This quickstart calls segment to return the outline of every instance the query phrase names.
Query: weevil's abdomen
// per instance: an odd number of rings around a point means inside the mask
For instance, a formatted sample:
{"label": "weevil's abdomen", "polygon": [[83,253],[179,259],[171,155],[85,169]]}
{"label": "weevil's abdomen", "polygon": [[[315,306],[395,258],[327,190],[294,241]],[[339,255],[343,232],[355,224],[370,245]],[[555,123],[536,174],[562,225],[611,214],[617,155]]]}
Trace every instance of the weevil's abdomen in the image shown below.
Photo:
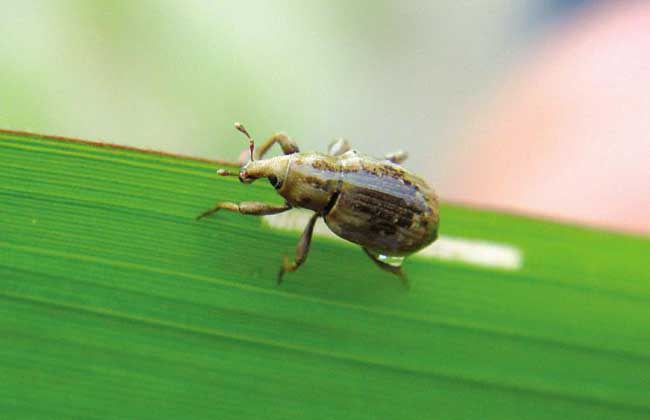
{"label": "weevil's abdomen", "polygon": [[399,166],[388,162],[348,155],[342,158],[340,170],[342,175],[336,199],[324,218],[329,228],[340,237],[360,245],[375,253],[396,256],[407,255],[420,249],[434,241],[437,237],[439,216],[438,201],[436,194],[422,179],[408,172]]}

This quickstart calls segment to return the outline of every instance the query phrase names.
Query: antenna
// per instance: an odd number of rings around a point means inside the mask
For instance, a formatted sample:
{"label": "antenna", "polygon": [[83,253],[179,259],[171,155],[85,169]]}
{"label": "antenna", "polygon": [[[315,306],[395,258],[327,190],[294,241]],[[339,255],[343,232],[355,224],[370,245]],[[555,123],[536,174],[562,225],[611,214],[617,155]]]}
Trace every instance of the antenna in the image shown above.
{"label": "antenna", "polygon": [[219,176],[238,176],[238,174],[235,174],[226,169],[221,168],[216,171]]}
{"label": "antenna", "polygon": [[250,161],[254,161],[254,141],[246,129],[240,122],[236,122],[234,125],[237,130],[241,132],[249,139],[250,157]]}

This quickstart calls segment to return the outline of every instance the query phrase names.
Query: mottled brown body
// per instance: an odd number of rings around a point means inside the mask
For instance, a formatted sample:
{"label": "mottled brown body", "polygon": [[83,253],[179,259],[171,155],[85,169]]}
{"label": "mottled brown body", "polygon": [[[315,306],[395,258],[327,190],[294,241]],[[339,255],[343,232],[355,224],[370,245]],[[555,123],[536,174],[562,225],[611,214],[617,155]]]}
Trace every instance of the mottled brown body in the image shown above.
{"label": "mottled brown body", "polygon": [[291,155],[288,166],[288,173],[278,191],[292,207],[304,207],[320,213],[331,230],[340,237],[363,246],[373,253],[394,256],[403,256],[414,252],[433,242],[437,238],[438,217],[438,202],[435,192],[421,179],[395,164],[386,160],[378,160],[349,151],[340,156],[330,156],[316,153],[298,154]]}
{"label": "mottled brown body", "polygon": [[[221,209],[253,215],[262,215],[279,213],[294,207],[306,208],[315,212],[304,231],[296,251],[296,260],[291,262],[285,257],[277,282],[281,282],[284,273],[294,271],[306,260],[310,246],[314,225],[318,217],[323,217],[329,228],[337,235],[349,241],[360,245],[369,256],[380,268],[398,275],[407,283],[401,267],[388,264],[381,256],[405,256],[417,251],[434,241],[438,236],[439,209],[437,196],[424,180],[407,171],[398,164],[407,157],[402,151],[382,159],[377,159],[362,155],[351,149],[347,141],[339,140],[331,145],[328,154],[316,153],[300,153],[297,145],[285,134],[277,134],[269,139],[258,151],[258,160],[253,160],[253,142],[251,138],[251,160],[240,168],[239,179],[246,184],[260,178],[267,178],[286,201],[285,205],[273,205],[259,202],[219,203],[213,208],[201,214],[199,218],[210,215]],[[279,143],[285,155],[259,161],[274,143]],[[237,129],[249,136],[243,126],[236,124]]]}

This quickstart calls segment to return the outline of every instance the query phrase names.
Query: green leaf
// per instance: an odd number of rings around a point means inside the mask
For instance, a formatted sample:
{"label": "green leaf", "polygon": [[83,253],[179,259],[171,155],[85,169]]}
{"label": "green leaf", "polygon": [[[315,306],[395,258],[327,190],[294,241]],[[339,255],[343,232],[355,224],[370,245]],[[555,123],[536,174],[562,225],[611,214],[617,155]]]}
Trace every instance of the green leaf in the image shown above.
{"label": "green leaf", "polygon": [[443,236],[481,244],[503,244],[521,252],[522,264],[518,269],[494,268],[446,258],[412,257],[405,264],[412,288],[407,292],[396,278],[381,271],[354,245],[326,237],[315,237],[307,263],[278,287],[274,281],[283,253],[292,255],[300,233],[273,228],[256,218],[224,212],[198,223],[193,217],[218,201],[256,200],[282,202],[266,181],[244,187],[235,179],[216,176],[216,163],[4,131],[0,135],[0,410],[3,418],[126,418],[130,419],[193,418],[453,419],[460,418],[621,419],[650,417],[650,239],[443,204],[441,215]]}

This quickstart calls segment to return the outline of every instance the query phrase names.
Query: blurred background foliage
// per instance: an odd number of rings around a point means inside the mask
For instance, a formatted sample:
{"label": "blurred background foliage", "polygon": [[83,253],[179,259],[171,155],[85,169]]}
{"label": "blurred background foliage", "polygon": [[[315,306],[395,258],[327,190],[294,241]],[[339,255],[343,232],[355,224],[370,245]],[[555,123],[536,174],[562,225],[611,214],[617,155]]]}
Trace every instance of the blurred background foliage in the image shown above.
{"label": "blurred background foliage", "polygon": [[[453,127],[469,97],[490,85],[514,53],[527,41],[528,23],[542,1],[489,0],[474,8],[472,2],[331,1],[327,2],[275,1],[56,1],[5,2],[0,46],[2,50],[0,127],[103,140],[208,157],[231,158],[243,147],[232,127],[233,120],[245,121],[259,138],[281,129],[298,138],[305,149],[322,149],[332,137],[347,136],[362,150],[379,153],[402,147],[412,151],[412,166],[421,170],[435,157],[438,175],[444,171],[444,159],[437,158],[453,149]],[[435,146],[423,151],[423,144]]]}
{"label": "blurred background foliage", "polygon": [[[609,225],[608,221],[627,218],[619,212],[593,216],[588,210],[572,212],[555,197],[538,193],[534,184],[518,173],[496,174],[496,178],[521,179],[532,196],[544,198],[540,203],[509,190],[499,195],[497,182],[485,185],[484,172],[495,172],[472,161],[460,162],[458,156],[476,155],[480,158],[511,149],[480,130],[470,131],[480,115],[489,115],[491,97],[498,96],[521,63],[531,62],[535,52],[552,39],[551,35],[574,25],[573,18],[608,2],[577,0],[395,1],[201,1],[57,1],[0,1],[4,11],[0,36],[0,127],[99,140],[197,156],[235,160],[243,145],[231,122],[242,120],[258,140],[276,131],[286,131],[296,138],[304,150],[323,150],[332,138],[347,137],[362,152],[379,155],[400,148],[410,151],[409,167],[425,175],[445,198],[499,206]],[[531,160],[541,161],[544,154],[533,149],[513,152],[526,168]],[[495,145],[496,152],[473,152],[482,141]],[[523,143],[530,142],[514,129],[512,137]],[[601,167],[600,162],[587,162],[590,168]]]}

